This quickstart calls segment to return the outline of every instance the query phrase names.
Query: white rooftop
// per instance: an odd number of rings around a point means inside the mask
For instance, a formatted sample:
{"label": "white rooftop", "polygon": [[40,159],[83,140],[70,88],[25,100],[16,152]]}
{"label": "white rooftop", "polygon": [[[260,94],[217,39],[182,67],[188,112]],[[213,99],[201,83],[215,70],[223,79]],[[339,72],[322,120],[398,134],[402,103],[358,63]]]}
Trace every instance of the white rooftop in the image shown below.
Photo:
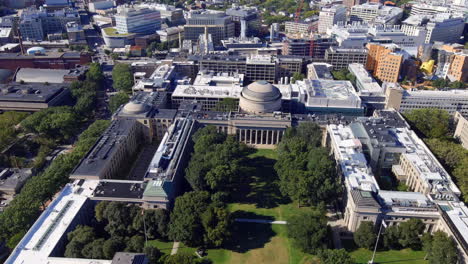
{"label": "white rooftop", "polygon": [[298,81],[291,86],[297,86],[301,94],[308,95],[303,99],[307,107],[321,107],[344,108],[362,108],[361,100],[350,81],[346,81],[328,80],[323,79],[319,80],[308,80]]}
{"label": "white rooftop", "polygon": [[56,261],[50,259],[49,257],[60,239],[65,236],[69,225],[73,220],[87,200],[92,194],[98,183],[98,180],[88,180],[83,182],[82,186],[78,186],[78,180],[71,184],[67,184],[64,188],[42,214],[29,230],[19,243],[5,263],[6,264],[27,264],[32,263],[37,264],[62,263],[110,264],[112,262],[105,260],[87,260],[71,261],[67,262],[66,258],[54,258]]}
{"label": "white rooftop", "polygon": [[367,161],[362,151],[362,146],[360,140],[354,136],[351,128],[347,126],[331,124],[326,127],[331,138],[331,143],[335,154],[335,158],[338,162],[344,175],[347,189],[354,189],[377,192],[379,189],[377,182],[371,170],[367,165]]}

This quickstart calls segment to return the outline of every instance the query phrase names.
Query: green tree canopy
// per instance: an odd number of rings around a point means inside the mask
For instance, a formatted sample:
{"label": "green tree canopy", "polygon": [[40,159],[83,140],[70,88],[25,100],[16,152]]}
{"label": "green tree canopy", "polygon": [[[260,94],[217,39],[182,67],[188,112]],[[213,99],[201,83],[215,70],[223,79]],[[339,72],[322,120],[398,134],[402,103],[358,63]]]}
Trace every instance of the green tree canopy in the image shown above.
{"label": "green tree canopy", "polygon": [[354,262],[349,253],[344,249],[327,249],[325,250],[320,250],[318,256],[321,261],[320,263],[323,264],[339,264],[337,263],[344,264],[353,264]]}
{"label": "green tree canopy", "polygon": [[190,245],[201,245],[203,242],[203,235],[204,233],[203,226],[200,220],[200,216],[205,212],[209,205],[210,201],[210,196],[208,192],[202,191],[190,192],[176,198],[175,205],[170,218],[169,238],[174,240],[181,241]]}
{"label": "green tree canopy", "polygon": [[374,223],[369,221],[362,221],[359,227],[354,234],[354,240],[357,245],[364,248],[371,249],[374,247],[376,239],[376,235],[374,229]]}
{"label": "green tree canopy", "polygon": [[278,147],[278,160],[275,165],[275,169],[279,175],[280,181],[280,189],[283,194],[298,202],[313,205],[317,205],[323,202],[330,202],[334,200],[341,191],[341,182],[335,168],[335,161],[330,157],[327,149],[319,147],[321,143],[321,137],[322,133],[320,127],[312,123],[302,123],[296,128],[288,128],[283,138]]}
{"label": "green tree canopy", "polygon": [[406,113],[404,115],[412,127],[413,128],[425,137],[430,138],[444,138],[448,136],[449,121],[450,117],[447,111],[434,108],[426,108],[422,109],[416,109]]}
{"label": "green tree canopy", "polygon": [[72,108],[67,106],[61,106],[59,107],[51,107],[35,113],[27,117],[21,124],[24,129],[28,132],[46,135],[47,137],[59,139],[68,139],[75,134],[76,130],[76,122],[78,118]]}
{"label": "green tree canopy", "polygon": [[431,264],[440,264],[453,263],[457,263],[458,259],[458,255],[456,242],[450,237],[445,233],[441,231],[436,231],[433,235],[432,239],[426,239],[424,247],[427,253],[429,262]]}
{"label": "green tree canopy", "polygon": [[133,79],[133,75],[130,66],[131,65],[119,63],[113,66],[112,77],[114,85],[114,87],[117,91],[124,92],[131,92],[132,87],[134,83]]}
{"label": "green tree canopy", "polygon": [[295,245],[299,248],[304,252],[314,254],[320,249],[325,248],[327,244],[326,244],[328,232],[327,219],[324,212],[325,211],[317,210],[316,211],[306,212],[302,212],[299,214],[293,216],[288,220],[287,229],[287,233],[289,237],[293,239]]}
{"label": "green tree canopy", "polygon": [[121,105],[126,104],[129,100],[130,99],[127,93],[123,92],[120,92],[110,97],[109,102],[109,108],[112,113],[114,113]]}
{"label": "green tree canopy", "polygon": [[305,77],[305,75],[299,72],[295,72],[292,77],[292,81],[290,82],[295,83],[296,81],[300,81],[304,79]]}
{"label": "green tree canopy", "polygon": [[420,219],[412,218],[411,219],[407,221],[400,224],[399,227],[399,244],[403,247],[409,247],[413,249],[414,250],[420,250],[422,245],[419,237],[422,233],[423,232],[425,227],[423,222]]}
{"label": "green tree canopy", "polygon": [[223,111],[221,112],[227,111],[225,112],[233,111],[237,111],[238,109],[238,102],[236,99],[232,98],[224,98],[219,102],[218,102],[214,108],[213,107],[212,111]]}

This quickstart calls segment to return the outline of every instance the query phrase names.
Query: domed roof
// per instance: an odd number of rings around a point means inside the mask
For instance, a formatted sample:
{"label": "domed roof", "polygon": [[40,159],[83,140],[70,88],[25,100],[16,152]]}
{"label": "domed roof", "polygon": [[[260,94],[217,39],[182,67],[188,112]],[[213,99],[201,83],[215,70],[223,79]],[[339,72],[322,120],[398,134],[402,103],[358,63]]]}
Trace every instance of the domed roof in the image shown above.
{"label": "domed roof", "polygon": [[248,99],[255,101],[270,101],[279,99],[281,97],[281,93],[279,89],[266,81],[257,81],[243,88],[242,92],[242,96]]}
{"label": "domed roof", "polygon": [[140,102],[138,102],[130,101],[130,102],[126,104],[123,108],[124,112],[130,114],[136,114],[143,113],[147,111],[147,106],[144,104]]}

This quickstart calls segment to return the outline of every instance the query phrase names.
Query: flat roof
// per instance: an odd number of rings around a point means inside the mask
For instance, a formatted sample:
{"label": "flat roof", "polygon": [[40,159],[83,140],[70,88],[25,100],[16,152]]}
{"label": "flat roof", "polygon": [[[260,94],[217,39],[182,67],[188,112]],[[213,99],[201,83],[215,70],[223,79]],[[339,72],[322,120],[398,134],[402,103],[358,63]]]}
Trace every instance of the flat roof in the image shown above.
{"label": "flat roof", "polygon": [[5,101],[27,102],[46,103],[48,102],[57,95],[64,91],[69,86],[65,84],[54,84],[30,83],[26,84],[14,83],[9,83],[7,84],[0,84],[0,102]]}
{"label": "flat roof", "polygon": [[[83,207],[97,185],[98,181],[76,181],[71,184],[67,184],[57,196],[42,213],[38,219],[29,230],[16,247],[4,264],[32,263],[37,264],[46,264],[51,263],[49,257],[59,242],[69,229],[70,225]],[[105,260],[88,260],[80,263],[110,263]],[[53,258],[56,260],[61,258]]]}
{"label": "flat roof", "polygon": [[223,86],[195,85],[177,85],[177,86],[172,94],[172,98],[177,97],[183,97],[204,98],[239,98],[241,92],[243,88],[240,86]]}
{"label": "flat roof", "polygon": [[71,70],[49,69],[45,69],[25,68],[21,68],[16,75],[15,81],[18,82],[23,81],[28,83],[31,82],[46,83],[44,82],[53,83],[64,83],[64,76],[68,74]]}
{"label": "flat roof", "polygon": [[136,125],[137,120],[120,119],[113,120],[111,124],[87,154],[86,157],[81,160],[79,164],[74,170],[71,175],[73,177],[87,177],[85,176],[94,177],[102,177],[101,172],[106,166],[106,164],[116,152],[119,147],[119,145],[124,144],[125,140],[130,134],[131,129]]}
{"label": "flat roof", "polygon": [[100,198],[108,197],[109,198],[118,198],[137,199],[141,199],[143,195],[143,191],[145,190],[146,183],[139,181],[117,180],[101,180],[97,185],[93,193],[93,197]]}

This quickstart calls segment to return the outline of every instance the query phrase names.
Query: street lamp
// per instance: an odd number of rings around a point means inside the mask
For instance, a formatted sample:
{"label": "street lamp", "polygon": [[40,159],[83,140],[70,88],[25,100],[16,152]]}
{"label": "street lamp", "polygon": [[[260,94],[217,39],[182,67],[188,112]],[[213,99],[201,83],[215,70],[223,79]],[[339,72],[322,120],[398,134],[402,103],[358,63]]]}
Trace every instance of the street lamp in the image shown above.
{"label": "street lamp", "polygon": [[376,240],[374,249],[373,253],[372,258],[369,262],[368,260],[368,264],[374,264],[374,262],[376,251],[378,244],[380,235],[382,230],[382,226],[385,226],[383,227],[387,228],[387,225],[384,220],[382,220],[379,230],[378,235]]}

